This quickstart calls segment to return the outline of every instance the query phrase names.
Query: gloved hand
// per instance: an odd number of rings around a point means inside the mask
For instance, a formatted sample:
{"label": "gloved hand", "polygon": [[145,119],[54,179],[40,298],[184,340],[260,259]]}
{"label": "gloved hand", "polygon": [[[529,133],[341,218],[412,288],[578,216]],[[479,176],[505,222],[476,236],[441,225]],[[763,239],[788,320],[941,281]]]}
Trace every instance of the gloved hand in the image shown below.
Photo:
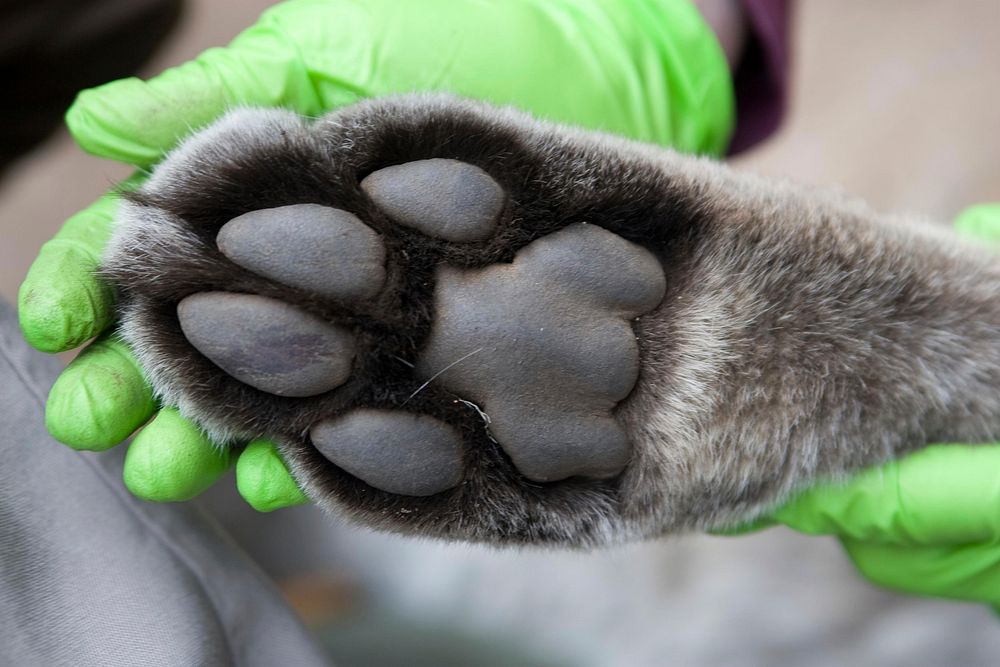
{"label": "gloved hand", "polygon": [[[730,76],[715,37],[688,0],[423,0],[419,3],[390,0],[290,0],[272,8],[228,47],[214,49],[145,83],[132,77],[81,93],[66,118],[75,140],[90,153],[147,169],[191,131],[212,121],[231,105],[283,106],[313,117],[362,97],[418,90],[448,91],[501,104],[512,104],[545,118],[613,132],[690,152],[717,154],[724,149],[732,126],[733,106]],[[138,496],[158,501],[189,499],[215,481],[228,465],[228,453],[215,447],[174,409],[159,409],[129,349],[106,332],[113,322],[114,294],[93,275],[114,223],[116,198],[109,195],[69,220],[59,234],[44,246],[21,288],[19,306],[22,331],[33,346],[48,353],[68,350],[99,336],[66,370],[50,392],[45,421],[53,437],[77,449],[101,450],[116,445],[153,417],[131,445],[125,463],[125,483]],[[256,440],[239,455],[236,472],[239,489],[252,506],[264,510],[305,501],[271,444]]]}
{"label": "gloved hand", "polygon": [[[769,519],[808,534],[829,534],[838,536],[850,558],[865,577],[880,585],[914,594],[987,602],[1000,612],[1000,444],[992,445],[936,445],[889,464],[861,473],[845,485],[827,484],[806,491],[773,513]],[[986,243],[1000,244],[1000,203],[969,208],[955,222],[957,231]]]}

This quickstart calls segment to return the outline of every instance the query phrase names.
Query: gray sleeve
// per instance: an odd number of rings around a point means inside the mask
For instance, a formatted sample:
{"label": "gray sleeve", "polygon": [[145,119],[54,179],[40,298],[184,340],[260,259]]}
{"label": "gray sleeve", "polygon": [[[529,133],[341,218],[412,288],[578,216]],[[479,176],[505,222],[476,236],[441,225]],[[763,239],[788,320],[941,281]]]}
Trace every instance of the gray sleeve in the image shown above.
{"label": "gray sleeve", "polygon": [[22,341],[13,309],[0,301],[0,429],[3,451],[0,467],[0,665],[213,665],[325,665],[329,664],[272,584],[221,530],[189,504],[157,505],[136,500],[121,484],[122,450],[102,454],[78,453],[52,440],[44,430],[43,415],[46,392],[60,369],[57,361],[32,351]]}

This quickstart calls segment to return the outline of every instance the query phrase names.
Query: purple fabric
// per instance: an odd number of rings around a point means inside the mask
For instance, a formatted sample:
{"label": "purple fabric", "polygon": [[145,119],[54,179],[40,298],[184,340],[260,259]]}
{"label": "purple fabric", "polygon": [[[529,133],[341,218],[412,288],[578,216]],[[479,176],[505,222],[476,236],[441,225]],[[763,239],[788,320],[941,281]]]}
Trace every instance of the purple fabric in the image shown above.
{"label": "purple fabric", "polygon": [[749,38],[743,55],[734,75],[737,117],[735,131],[729,147],[730,156],[740,152],[763,140],[778,128],[785,112],[788,93],[789,65],[789,38],[791,0],[740,0],[748,25]]}

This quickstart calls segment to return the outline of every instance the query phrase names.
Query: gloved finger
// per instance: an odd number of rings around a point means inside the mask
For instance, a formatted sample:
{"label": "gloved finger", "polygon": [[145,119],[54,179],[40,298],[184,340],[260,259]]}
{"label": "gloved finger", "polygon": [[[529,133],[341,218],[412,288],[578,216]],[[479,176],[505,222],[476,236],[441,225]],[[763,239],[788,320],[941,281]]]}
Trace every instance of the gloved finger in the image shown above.
{"label": "gloved finger", "polygon": [[859,571],[869,580],[881,586],[905,592],[938,597],[986,602],[995,605],[1000,604],[1000,544],[994,542],[947,546],[933,546],[917,547],[898,545],[881,545],[863,541],[843,540],[845,549]]}
{"label": "gloved finger", "polygon": [[500,104],[514,104],[540,116],[696,152],[718,154],[724,150],[732,125],[734,104],[730,74],[718,42],[691,3],[681,2],[528,1],[487,3],[474,0],[428,0],[418,3],[401,3],[396,0],[289,0],[273,7],[226,48],[214,49],[145,83],[137,79],[125,79],[81,93],[65,119],[78,143],[93,154],[142,166],[151,165],[186,135],[216,118],[233,105],[283,106],[304,115],[317,115],[366,96],[416,91],[447,91]]}
{"label": "gloved finger", "polygon": [[955,231],[966,237],[994,245],[1000,245],[1000,203],[990,203],[975,205],[964,209],[954,222]]}
{"label": "gloved finger", "polygon": [[112,322],[114,297],[112,289],[94,274],[112,231],[118,203],[117,192],[136,187],[143,179],[142,174],[135,174],[89,207],[69,218],[55,237],[42,246],[39,255],[32,265],[19,291],[18,311],[21,328],[27,342],[40,351],[53,353],[75,348],[100,333]]}
{"label": "gloved finger", "polygon": [[259,23],[241,34],[227,47],[207,50],[193,60],[168,70],[145,82],[134,77],[118,80],[80,93],[66,115],[66,122],[73,137],[83,149],[98,156],[144,167],[155,163],[184,137],[215,119],[232,105],[284,106],[304,114],[317,115],[323,111],[297,46],[282,33]]}
{"label": "gloved finger", "polygon": [[45,416],[46,426],[52,436],[61,442],[79,450],[104,450],[123,441],[152,416],[156,408],[151,390],[128,347],[118,339],[107,336],[99,339],[85,349],[62,373],[52,387],[47,402]]}
{"label": "gloved finger", "polygon": [[214,483],[228,468],[230,460],[229,451],[212,444],[202,431],[173,408],[164,408],[135,438],[128,449],[124,466],[123,477],[126,487],[137,497],[158,502],[185,501],[195,497]]}
{"label": "gloved finger", "polygon": [[884,466],[862,472],[845,485],[829,484],[821,485],[805,492],[773,513],[775,519],[798,531],[811,534],[834,534],[854,540],[879,544],[940,546],[987,542],[1000,539],[1000,445],[935,445]]}
{"label": "gloved finger", "polygon": [[276,509],[307,503],[308,499],[292,477],[273,443],[265,439],[257,439],[248,444],[237,460],[236,469],[236,480],[238,491],[250,506],[260,512],[269,512]]}

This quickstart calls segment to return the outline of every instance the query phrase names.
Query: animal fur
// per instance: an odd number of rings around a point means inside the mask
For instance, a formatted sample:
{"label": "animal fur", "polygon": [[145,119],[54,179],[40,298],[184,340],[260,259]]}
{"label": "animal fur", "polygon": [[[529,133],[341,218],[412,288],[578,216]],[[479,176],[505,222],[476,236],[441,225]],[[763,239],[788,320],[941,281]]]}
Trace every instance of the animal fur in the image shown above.
{"label": "animal fur", "polygon": [[[273,435],[298,482],[323,507],[372,527],[410,534],[505,544],[597,545],[728,525],[753,518],[816,480],[836,478],[937,441],[985,442],[1000,438],[1000,274],[995,256],[922,223],[880,216],[858,201],[733,171],[721,164],[610,136],[538,121],[522,113],[440,95],[411,95],[368,101],[335,112],[311,124],[288,111],[236,109],[170,154],[143,188],[129,197],[101,271],[120,291],[121,336],[132,346],[158,394],[224,444],[267,434]],[[668,291],[660,306],[634,323],[641,354],[641,377],[615,414],[635,447],[626,471],[612,480],[571,479],[543,485],[523,480],[488,434],[479,411],[432,384],[402,405],[420,383],[406,364],[421,348],[434,315],[431,275],[440,262],[469,268],[511,260],[515,251],[543,235],[584,220],[651,249],[663,264]],[[359,330],[359,360],[352,381],[327,395],[292,399],[265,394],[231,379],[193,349],[180,332],[175,309],[180,298],[204,289],[249,292],[277,298]],[[215,247],[214,236],[226,221],[253,209],[312,202],[349,210],[385,237],[390,258],[389,289],[366,307],[339,306],[257,276],[228,261]],[[400,409],[433,415],[459,429],[467,445],[465,483],[426,499],[377,491],[333,466],[308,444],[311,424],[357,406]],[[459,159],[481,167],[508,191],[510,209],[500,233],[482,243],[448,244],[393,224],[360,192],[359,179],[385,166],[434,157]]]}

